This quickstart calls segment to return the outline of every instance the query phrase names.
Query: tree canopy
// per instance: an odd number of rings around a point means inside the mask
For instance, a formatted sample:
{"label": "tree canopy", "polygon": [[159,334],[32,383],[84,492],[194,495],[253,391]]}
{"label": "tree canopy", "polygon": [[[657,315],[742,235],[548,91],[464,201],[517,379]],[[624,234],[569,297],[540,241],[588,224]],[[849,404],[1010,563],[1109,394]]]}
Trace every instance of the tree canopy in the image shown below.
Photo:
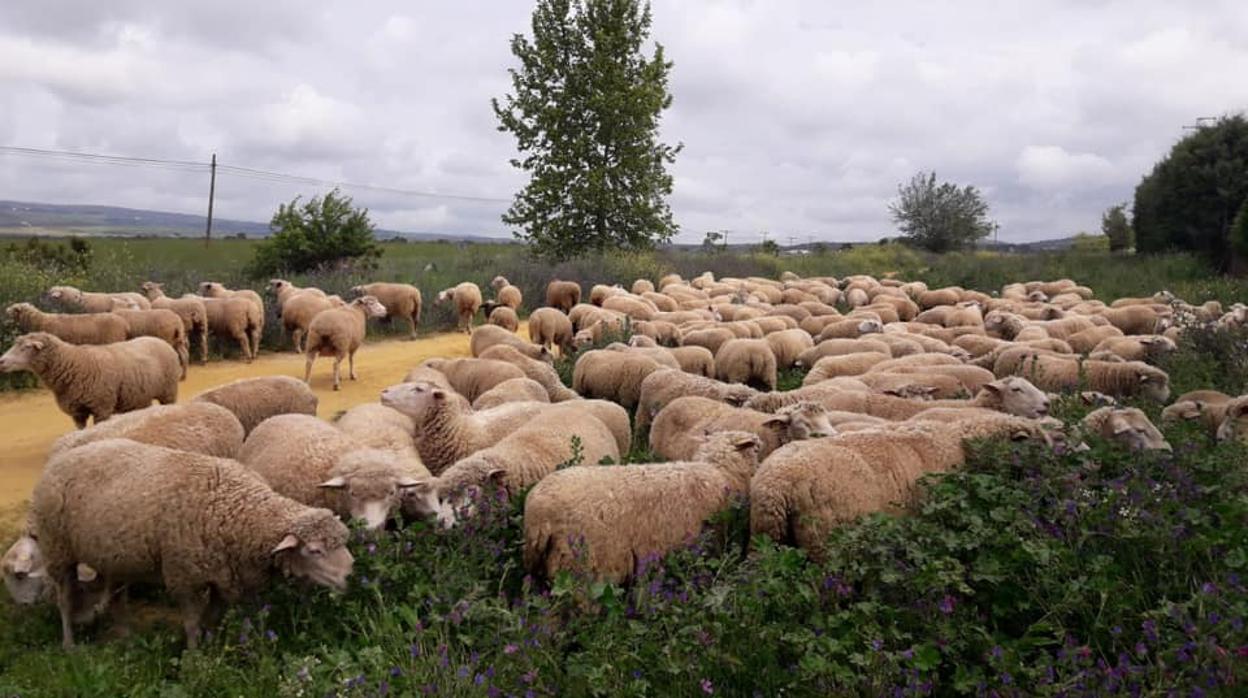
{"label": "tree canopy", "polygon": [[1108,247],[1111,252],[1126,250],[1132,247],[1134,243],[1134,235],[1129,221],[1125,212],[1125,204],[1119,204],[1109,208],[1102,216],[1102,232],[1108,241]]}
{"label": "tree canopy", "polygon": [[512,93],[491,102],[501,131],[513,133],[521,156],[510,163],[529,174],[530,180],[516,195],[502,221],[519,229],[515,236],[529,242],[538,256],[561,260],[589,251],[612,249],[644,249],[669,240],[677,230],[666,200],[672,189],[672,176],[665,171],[681,148],[659,141],[660,116],[671,103],[667,80],[672,66],[657,43],[648,57],[643,49],[651,29],[650,7],[635,0],[538,0],[531,22],[532,38],[515,34],[510,47],[521,65],[511,70]]}
{"label": "tree canopy", "polygon": [[338,266],[372,267],[382,251],[374,240],[374,228],[366,209],[354,207],[352,199],[335,189],[321,197],[315,197],[300,205],[300,196],[280,206],[270,221],[271,236],[257,245],[250,272],[258,277],[328,268]]}
{"label": "tree canopy", "polygon": [[989,217],[989,206],[977,189],[969,185],[961,187],[949,182],[938,182],[936,173],[919,172],[907,184],[899,186],[898,199],[889,204],[889,210],[906,243],[935,252],[943,252],[965,248],[995,231],[997,225]]}

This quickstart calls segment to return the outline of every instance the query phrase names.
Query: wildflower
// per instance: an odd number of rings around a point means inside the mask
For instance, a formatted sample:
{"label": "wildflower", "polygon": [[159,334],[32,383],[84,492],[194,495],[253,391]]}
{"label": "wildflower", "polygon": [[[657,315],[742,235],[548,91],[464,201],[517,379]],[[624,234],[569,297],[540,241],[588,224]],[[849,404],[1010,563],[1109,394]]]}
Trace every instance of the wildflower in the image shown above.
{"label": "wildflower", "polygon": [[389,691],[389,683],[383,679],[379,684],[377,692],[379,696],[386,696]]}
{"label": "wildflower", "polygon": [[310,678],[310,672],[308,666],[304,666],[297,672],[296,677],[301,681],[308,681]]}
{"label": "wildflower", "polygon": [[418,644],[414,643],[409,646],[409,653],[412,658],[416,658],[420,656],[422,652],[421,648]]}
{"label": "wildflower", "polygon": [[512,643],[508,643],[503,650],[505,655],[515,654],[519,649],[518,645]]}
{"label": "wildflower", "polygon": [[1155,621],[1149,619],[1142,622],[1142,629],[1146,639],[1150,642],[1156,642],[1158,638],[1157,633],[1157,627]]}
{"label": "wildflower", "polygon": [[956,604],[955,599],[949,595],[945,595],[938,603],[938,610],[945,615],[951,615],[954,611]]}
{"label": "wildflower", "polygon": [[1121,626],[1115,625],[1110,629],[1111,635],[1117,636],[1122,634],[1123,630]]}
{"label": "wildflower", "polygon": [[265,635],[267,640],[274,643],[278,639],[278,635],[271,629],[266,631]]}
{"label": "wildflower", "polygon": [[463,679],[467,678],[470,672],[467,666],[462,666],[458,669],[456,674],[458,678]]}
{"label": "wildflower", "polygon": [[390,675],[393,677],[398,677],[402,675],[402,669],[397,666],[393,666],[390,670]]}
{"label": "wildflower", "polygon": [[875,651],[879,651],[883,648],[883,644],[882,640],[878,639],[873,639],[870,644],[871,648]]}
{"label": "wildflower", "polygon": [[714,688],[712,683],[709,679],[703,678],[700,683],[700,686],[703,692],[707,695],[712,695],[714,692]]}
{"label": "wildflower", "polygon": [[1202,594],[1209,595],[1214,595],[1218,592],[1216,585],[1211,582],[1207,582],[1202,585],[1200,589]]}

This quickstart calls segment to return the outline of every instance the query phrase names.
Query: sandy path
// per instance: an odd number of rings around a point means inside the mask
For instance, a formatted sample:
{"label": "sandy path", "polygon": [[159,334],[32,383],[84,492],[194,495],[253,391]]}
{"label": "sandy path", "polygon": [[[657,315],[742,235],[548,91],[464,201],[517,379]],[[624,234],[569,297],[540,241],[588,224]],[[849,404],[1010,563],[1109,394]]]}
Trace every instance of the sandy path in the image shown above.
{"label": "sandy path", "polygon": [[[51,443],[59,436],[74,429],[71,419],[59,410],[50,391],[41,390],[0,394],[0,422],[5,433],[0,463],[0,515],[0,519],[12,518],[15,510],[26,500],[39,474]],[[320,399],[318,415],[327,419],[355,405],[376,400],[381,389],[402,380],[409,369],[426,358],[468,356],[467,335],[447,333],[414,341],[390,340],[367,344],[356,354],[358,381],[347,381],[344,360],[342,390],[335,392],[331,389],[331,359],[321,357],[313,368],[312,387]],[[180,400],[186,400],[203,391],[237,379],[270,375],[286,375],[303,378],[304,357],[289,353],[265,354],[252,363],[217,361],[204,366],[192,365],[187,379],[179,387]],[[527,337],[527,325],[522,323],[521,336]]]}

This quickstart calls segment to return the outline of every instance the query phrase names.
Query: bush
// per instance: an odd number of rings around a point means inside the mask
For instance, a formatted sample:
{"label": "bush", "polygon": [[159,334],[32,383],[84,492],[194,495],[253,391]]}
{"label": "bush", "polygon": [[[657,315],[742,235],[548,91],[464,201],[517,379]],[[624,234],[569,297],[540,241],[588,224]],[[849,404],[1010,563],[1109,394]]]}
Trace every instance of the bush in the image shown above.
{"label": "bush", "polygon": [[322,197],[314,197],[300,207],[298,196],[288,204],[281,205],[269,224],[273,235],[256,246],[254,259],[249,267],[252,278],[259,278],[318,270],[344,269],[367,270],[374,268],[383,251],[374,238],[374,227],[369,219],[367,210],[353,207],[351,198],[340,194],[336,189]]}

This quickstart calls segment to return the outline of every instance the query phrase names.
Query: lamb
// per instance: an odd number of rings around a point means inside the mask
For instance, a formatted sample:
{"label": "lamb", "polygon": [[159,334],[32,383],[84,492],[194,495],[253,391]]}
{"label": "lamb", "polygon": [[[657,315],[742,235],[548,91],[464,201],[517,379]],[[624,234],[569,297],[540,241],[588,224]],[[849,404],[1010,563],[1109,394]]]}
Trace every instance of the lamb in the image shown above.
{"label": "lamb", "polygon": [[521,369],[526,377],[536,382],[543,387],[548,401],[554,403],[580,399],[578,395],[563,384],[558,374],[550,364],[533,359],[516,347],[508,345],[496,345],[482,353],[481,359],[504,361]]}
{"label": "lamb", "polygon": [[69,450],[107,439],[122,438],[143,443],[223,458],[235,458],[246,436],[238,419],[228,410],[217,405],[203,402],[190,402],[185,404],[156,405],[126,413],[84,429],[68,433],[54,441],[49,453],[52,457]]}
{"label": "lamb", "polygon": [[199,285],[200,294],[207,298],[225,299],[230,298],[241,298],[253,304],[262,319],[264,315],[264,304],[259,294],[250,289],[232,290],[217,282],[205,281]]}
{"label": "lamb", "polygon": [[469,348],[471,356],[478,359],[488,350],[499,345],[511,347],[528,358],[553,365],[554,357],[544,345],[527,342],[519,338],[515,333],[494,325],[487,324],[474,328],[470,336]]}
{"label": "lamb", "polygon": [[871,319],[847,318],[824,326],[817,337],[819,341],[838,338],[856,338],[869,334],[883,332],[883,325],[879,320]]}
{"label": "lamb", "polygon": [[110,312],[75,314],[61,314],[43,313],[30,303],[17,303],[7,307],[5,313],[10,320],[16,323],[23,332],[46,332],[72,344],[84,345],[88,344],[101,345],[127,340],[127,325],[125,320]]}
{"label": "lamb", "polygon": [[497,304],[508,307],[514,311],[518,311],[522,304],[522,293],[520,289],[512,284],[504,277],[500,276],[496,276],[491,282],[491,287],[495,292],[495,299]]}
{"label": "lamb", "polygon": [[350,381],[358,379],[354,368],[354,356],[363,342],[366,330],[367,317],[384,317],[386,313],[385,307],[373,296],[363,296],[342,307],[325,310],[315,316],[309,326],[305,350],[305,383],[310,383],[312,366],[317,356],[333,356],[333,390],[340,390],[340,365],[344,357],[348,360]]}
{"label": "lamb", "polygon": [[1224,419],[1217,431],[1216,437],[1219,442],[1237,441],[1248,445],[1248,396],[1241,396],[1230,401],[1227,405]]}
{"label": "lamb", "polygon": [[48,463],[32,496],[32,510],[50,579],[58,590],[64,645],[72,648],[76,572],[81,562],[111,582],[160,581],[180,607],[189,648],[197,647],[205,610],[216,600],[232,602],[265,586],[274,570],[336,589],[344,589],[354,561],[346,546],[349,531],[327,510],[310,508],[274,493],[260,478],[236,462],[118,439],[98,442],[61,454]]}
{"label": "lamb", "polygon": [[1144,412],[1135,408],[1113,407],[1102,407],[1088,414],[1081,422],[1084,429],[1099,436],[1104,440],[1120,444],[1133,451],[1152,450],[1172,450],[1171,446],[1152,423]]}
{"label": "lamb", "polygon": [[154,309],[150,310],[116,310],[112,313],[120,317],[127,325],[126,339],[132,339],[143,336],[155,337],[166,342],[177,352],[181,367],[181,380],[186,378],[189,361],[189,343],[184,324],[179,316],[171,310],[163,309]]}
{"label": "lamb", "polygon": [[181,368],[177,354],[168,344],[156,338],[144,337],[102,346],[78,346],[69,344],[51,334],[39,332],[20,336],[0,359],[0,372],[32,371],[54,392],[59,408],[72,418],[78,429],[84,428],[91,417],[97,424],[117,413],[140,409],[157,400],[162,404],[171,404],[176,401]]}
{"label": "lamb", "polygon": [[329,423],[307,415],[288,414],[274,417],[261,424],[248,437],[239,453],[238,461],[263,478],[276,493],[300,503],[329,510],[342,517],[362,520],[369,531],[381,528],[392,513],[416,499],[415,494],[402,492],[432,477],[419,461],[390,450],[365,447],[354,438]]}
{"label": "lamb", "polygon": [[519,325],[519,319],[514,310],[506,305],[500,305],[489,310],[486,323],[503,328],[513,333],[517,332]]}
{"label": "lamb", "polygon": [[550,399],[546,389],[540,384],[530,378],[514,378],[503,382],[495,386],[478,397],[472,404],[473,409],[479,411],[488,409],[508,403],[521,402],[536,402],[549,403]]}
{"label": "lamb", "polygon": [[387,310],[387,317],[403,319],[409,324],[409,339],[415,339],[417,335],[416,328],[419,323],[422,305],[422,296],[420,291],[414,284],[375,282],[352,287],[351,292],[357,296],[374,296]]}
{"label": "lamb", "polygon": [[538,308],[531,313],[528,320],[528,332],[532,342],[548,350],[554,346],[559,346],[561,355],[566,356],[573,351],[573,328],[571,322],[566,315],[555,308]]}
{"label": "lamb", "polygon": [[576,466],[552,473],[531,489],[524,506],[524,564],[529,573],[552,579],[562,570],[580,571],[611,582],[623,582],[644,569],[645,561],[675,549],[697,535],[707,519],[729,505],[733,498],[745,495],[758,461],[758,439],[746,432],[724,432],[709,437],[694,456],[694,462],[620,466]]}
{"label": "lamb", "polygon": [[261,423],[271,417],[282,414],[300,414],[316,416],[319,399],[304,382],[289,376],[265,376],[234,381],[203,392],[194,397],[192,401],[209,403],[221,406],[233,413],[243,428],[245,438]]}
{"label": "lamb", "polygon": [[1019,374],[1029,379],[1040,389],[1055,391],[1073,391],[1079,387],[1081,373],[1085,374],[1090,389],[1118,397],[1137,395],[1164,404],[1170,396],[1169,377],[1165,372],[1141,362],[1125,362],[1119,363],[1089,360],[1082,363],[1058,356],[1036,355],[1026,359],[1021,363]]}
{"label": "lamb", "polygon": [[124,304],[132,304],[139,309],[148,309],[152,307],[150,301],[141,294],[130,292],[106,293],[88,292],[82,291],[72,286],[52,286],[47,293],[48,298],[62,306],[75,309],[85,313],[102,313],[109,312],[116,306],[116,302],[120,301]]}
{"label": "lamb", "polygon": [[679,397],[690,396],[698,396],[711,399],[731,405],[740,406],[759,393],[753,389],[739,384],[728,384],[709,378],[670,369],[664,369],[650,373],[641,383],[639,394],[639,402],[635,420],[637,434],[643,434],[655,416],[668,404]]}
{"label": "lamb", "polygon": [[758,388],[775,389],[777,378],[777,362],[776,357],[767,341],[760,339],[733,339],[723,344],[715,355],[716,376],[719,380],[730,383],[739,383]]}
{"label": "lamb", "polygon": [[583,397],[608,399],[631,411],[636,405],[640,396],[640,385],[647,375],[663,368],[661,364],[648,357],[633,353],[593,350],[582,354],[578,359],[574,368],[572,389]]}
{"label": "lamb", "polygon": [[450,302],[454,307],[458,320],[459,331],[470,333],[474,316],[482,304],[482,296],[479,287],[471,282],[464,282],[440,292],[435,299],[435,305],[440,305]]}
{"label": "lamb", "polygon": [[1038,423],[1015,417],[1000,415],[949,423],[919,422],[843,434],[836,437],[793,442],[779,449],[759,467],[750,484],[751,534],[765,535],[780,543],[796,544],[819,560],[831,529],[866,514],[883,511],[898,511],[910,497],[916,482],[924,474],[946,472],[960,466],[965,460],[964,442],[973,439],[1007,434],[1015,438],[1048,438]]}
{"label": "lamb", "polygon": [[573,307],[580,303],[581,297],[581,286],[574,281],[562,281],[556,278],[550,281],[546,288],[546,305],[559,310],[565,314],[569,313]]}
{"label": "lamb", "polygon": [[211,298],[189,295],[182,298],[196,300],[202,303],[205,309],[209,329],[212,333],[233,339],[239,343],[244,358],[248,363],[257,356],[264,323],[263,313],[250,301],[243,298]]}
{"label": "lamb", "polygon": [[471,402],[477,399],[482,394],[501,382],[515,378],[527,377],[523,369],[507,361],[491,359],[474,359],[470,358],[452,359],[435,358],[424,361],[421,365],[441,372],[455,391]]}
{"label": "lamb", "polygon": [[[414,444],[415,426],[411,418],[392,408],[376,403],[362,403],[344,412],[333,421],[333,426],[350,437],[361,446],[392,452],[417,463],[421,462]],[[413,468],[419,473],[427,472],[423,468]]]}
{"label": "lamb", "polygon": [[873,352],[861,352],[851,354],[827,356],[817,361],[803,379],[803,386],[814,385],[829,379],[844,376],[856,376],[864,374],[874,366],[890,360],[891,356],[887,353]]}
{"label": "lamb", "polygon": [[772,414],[732,406],[712,399],[694,396],[679,397],[668,404],[655,416],[649,435],[650,448],[652,452],[668,460],[690,460],[705,435],[725,431],[740,431],[752,433],[761,441],[759,459],[764,459],[773,451],[789,441],[826,436],[836,433],[828,419],[824,407],[812,402],[799,402],[785,407]]}
{"label": "lamb", "polygon": [[773,354],[776,358],[778,369],[788,369],[798,364],[798,359],[805,351],[814,349],[815,343],[808,333],[800,329],[787,329],[766,335],[765,339],[772,350]]}
{"label": "lamb", "polygon": [[340,308],[346,305],[338,295],[329,296],[307,292],[301,292],[287,297],[280,309],[283,331],[290,334],[294,350],[298,353],[306,353],[306,347],[303,340],[306,336],[313,319],[322,312],[335,308]]}
{"label": "lamb", "polygon": [[208,356],[208,333],[209,329],[207,311],[202,301],[195,298],[183,298],[175,299],[169,298],[164,294],[163,285],[152,281],[142,283],[141,290],[150,301],[152,309],[163,309],[170,310],[177,314],[183,323],[186,335],[188,339],[198,333],[200,339],[201,363],[206,363]]}

